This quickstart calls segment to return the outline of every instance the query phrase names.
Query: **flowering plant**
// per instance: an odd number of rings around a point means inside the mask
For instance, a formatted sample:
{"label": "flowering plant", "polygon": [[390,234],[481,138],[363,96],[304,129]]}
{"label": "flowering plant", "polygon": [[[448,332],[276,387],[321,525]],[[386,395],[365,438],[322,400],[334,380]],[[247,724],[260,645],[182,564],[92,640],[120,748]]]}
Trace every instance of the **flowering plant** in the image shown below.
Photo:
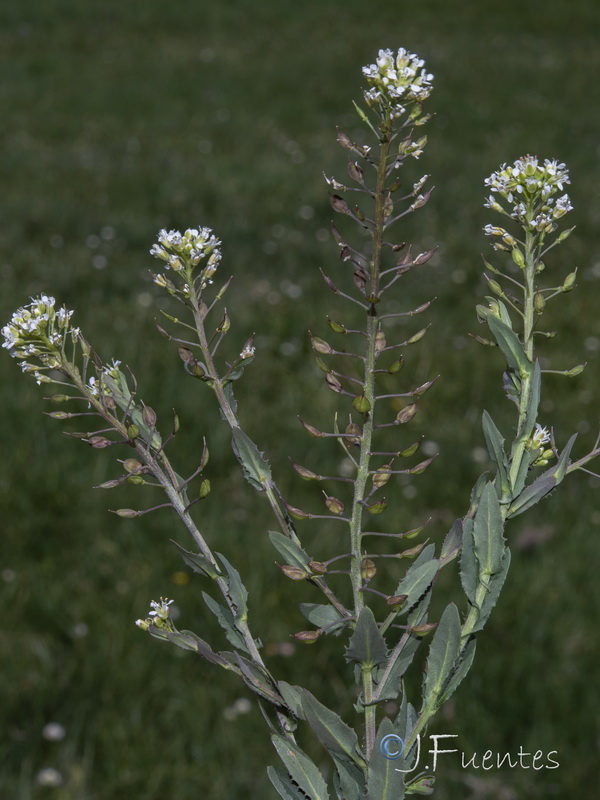
{"label": "flowering plant", "polygon": [[[352,322],[327,319],[338,345],[311,334],[312,347],[327,388],[340,396],[345,422],[336,414],[327,432],[301,419],[305,432],[315,440],[335,440],[352,472],[327,476],[294,462],[294,469],[304,480],[325,484],[323,514],[301,509],[284,499],[267,459],[241,425],[234,388],[256,356],[252,337],[229,364],[219,350],[231,327],[227,310],[219,310],[230,281],[219,285],[220,241],[210,228],[162,231],[149,252],[166,266],[154,282],[184,307],[185,320],[165,314],[172,327],[158,331],[176,346],[185,371],[212,392],[231,435],[233,450],[248,483],[268,500],[278,527],[268,535],[278,555],[281,579],[307,582],[322,601],[299,605],[310,627],[293,633],[297,641],[312,644],[329,635],[345,642],[344,658],[353,668],[359,724],[353,727],[307,689],[278,679],[262,656],[260,640],[252,630],[248,594],[237,566],[213,549],[196,518],[194,507],[211,491],[206,440],[193,473],[183,477],[177,471],[170,452],[180,426],[176,414],[165,433],[154,410],[141,399],[136,379],[115,360],[105,364],[71,320],[73,311],[55,307],[55,299],[45,294],[18,310],[2,331],[5,347],[38,382],[61,387],[51,400],[59,405],[83,400],[89,411],[50,411],[54,419],[99,417],[102,427],[74,434],[93,448],[126,447],[121,475],[100,485],[110,490],[126,482],[158,488],[163,502],[143,510],[120,508],[114,513],[133,519],[159,508],[172,508],[192,540],[192,549],[176,544],[184,563],[205,582],[204,602],[225,633],[230,649],[219,650],[190,630],[178,630],[171,616],[172,599],[153,600],[147,618],[137,620],[138,627],[236,675],[258,698],[282,765],[268,770],[273,787],[284,800],[328,798],[331,787],[340,800],[398,800],[408,794],[432,794],[435,775],[417,770],[419,736],[472,668],[477,640],[497,601],[510,567],[510,550],[504,536],[506,521],[530,509],[566,478],[600,454],[599,441],[589,453],[572,461],[575,434],[559,449],[554,430],[538,422],[543,370],[536,356],[535,336],[552,336],[539,327],[548,301],[575,288],[575,270],[554,287],[541,284],[545,255],[569,235],[570,229],[557,234],[560,220],[572,208],[568,195],[556,196],[570,180],[565,165],[528,156],[502,167],[485,181],[491,193],[485,206],[505,216],[510,229],[487,224],[485,231],[504,260],[499,267],[485,261],[490,294],[476,312],[492,338],[475,335],[477,341],[502,353],[504,390],[517,409],[516,429],[509,443],[488,412],[483,411],[483,433],[495,474],[484,472],[473,488],[463,517],[456,519],[439,547],[421,537],[424,526],[403,532],[381,523],[395,493],[396,475],[420,475],[436,457],[417,458],[420,442],[405,441],[404,433],[435,378],[417,386],[400,384],[404,350],[417,344],[428,331],[423,326],[402,341],[394,341],[394,323],[426,313],[431,302],[400,311],[388,301],[398,280],[433,257],[434,250],[419,252],[388,238],[391,227],[429,202],[428,174],[406,189],[396,175],[407,159],[421,157],[428,137],[413,138],[414,130],[430,120],[422,105],[431,93],[433,79],[417,55],[381,49],[375,63],[364,68],[366,109],[356,106],[360,118],[375,136],[375,146],[357,143],[340,130],[337,141],[349,154],[348,172],[352,186],[328,177],[332,210],[354,222],[363,234],[359,240],[332,227],[345,273],[335,280],[323,272],[324,284],[343,303]],[[343,528],[347,538],[341,552],[312,554],[295,525],[312,519]],[[430,618],[430,601],[440,570],[459,560],[463,606],[450,603],[439,617]],[[332,758],[326,777],[299,746],[294,735],[299,723],[308,727]],[[410,697],[404,684],[419,649],[427,649],[420,697]],[[391,586],[381,582],[380,559],[400,564]],[[360,204],[350,204],[341,194],[358,193]],[[386,713],[388,701],[398,701],[397,714]],[[572,377],[584,367],[577,366],[561,373]]]}

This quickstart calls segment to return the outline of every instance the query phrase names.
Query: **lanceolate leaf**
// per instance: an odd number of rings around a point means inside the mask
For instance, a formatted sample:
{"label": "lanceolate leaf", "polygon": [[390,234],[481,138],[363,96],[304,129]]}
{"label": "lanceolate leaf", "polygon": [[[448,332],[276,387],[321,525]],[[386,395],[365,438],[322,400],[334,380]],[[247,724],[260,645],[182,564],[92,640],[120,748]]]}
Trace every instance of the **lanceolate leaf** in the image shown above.
{"label": "lanceolate leaf", "polygon": [[539,360],[535,361],[532,375],[530,395],[527,407],[524,429],[529,437],[533,431],[537,418],[538,410],[540,400],[541,384],[541,370]]}
{"label": "lanceolate leaf", "polygon": [[276,706],[284,706],[284,701],[277,689],[271,677],[257,664],[236,654],[243,680],[250,689]]}
{"label": "lanceolate leaf", "polygon": [[240,428],[234,427],[232,433],[232,444],[234,452],[243,469],[245,478],[259,491],[265,491],[266,487],[271,481],[271,471],[268,462],[251,439]]}
{"label": "lanceolate leaf", "polygon": [[277,684],[278,691],[282,696],[287,706],[297,718],[304,719],[304,712],[302,706],[302,696],[304,689],[298,686],[293,686],[284,681],[279,681]]}
{"label": "lanceolate leaf", "polygon": [[460,518],[455,521],[444,539],[440,556],[440,567],[451,561],[457,556],[460,551],[463,532],[462,520]]}
{"label": "lanceolate leaf", "polygon": [[[415,561],[397,587],[394,593],[395,596],[399,595],[406,594],[407,598],[404,604],[404,608],[408,609],[415,605],[427,590],[431,584],[439,569],[439,561],[433,557],[429,560],[419,564],[419,560]],[[431,547],[430,553],[434,553],[434,546],[430,545],[420,555],[422,556]]]}
{"label": "lanceolate leaf", "polygon": [[[387,677],[381,689],[380,694],[378,689],[378,701],[391,700],[396,700],[402,689],[402,679],[411,663],[418,648],[421,640],[415,636],[411,636],[403,647]],[[378,678],[382,679],[386,665],[382,665],[379,669],[380,673]]]}
{"label": "lanceolate leaf", "polygon": [[303,690],[302,695],[302,706],[306,720],[320,741],[328,751],[348,756],[357,766],[362,767],[365,762],[361,752],[356,733],[334,712],[318,701],[308,690]]}
{"label": "lanceolate leaf", "polygon": [[[375,745],[369,763],[367,785],[367,795],[370,800],[404,800],[404,775],[396,769],[402,759],[391,759],[384,756],[380,749],[381,741],[387,736],[395,737],[397,733],[392,722],[388,718],[384,717],[377,732]],[[401,745],[394,738],[393,743],[397,745],[394,749],[396,752]]]}
{"label": "lanceolate leaf", "polygon": [[171,540],[178,550],[184,562],[194,571],[205,575],[214,579],[222,574],[216,565],[212,563],[208,558],[198,553],[193,553],[185,549],[173,540]]}
{"label": "lanceolate leaf", "polygon": [[248,652],[244,639],[235,626],[235,620],[230,610],[216,601],[204,591],[202,595],[206,604],[215,616],[224,631],[229,642],[235,647],[245,652]]}
{"label": "lanceolate leaf", "polygon": [[[319,628],[323,628],[327,627],[327,633],[332,633],[335,635],[339,635],[345,625],[349,624],[349,620],[345,620],[337,609],[331,605],[327,604],[299,603],[299,607],[301,612],[309,622]],[[337,621],[341,624],[336,625]]]}
{"label": "lanceolate leaf", "polygon": [[490,457],[496,465],[497,469],[499,494],[507,494],[510,488],[508,478],[508,468],[507,461],[503,446],[504,439],[488,412],[484,410],[482,419],[484,435]]}
{"label": "lanceolate leaf", "polygon": [[242,582],[239,573],[221,553],[215,553],[223,564],[227,572],[229,592],[237,610],[237,618],[244,620],[246,619],[248,610],[247,605],[248,592]]}
{"label": "lanceolate leaf", "polygon": [[487,621],[491,612],[497,601],[509,569],[511,556],[509,548],[505,547],[499,571],[491,577],[486,585],[487,589],[484,600],[480,607],[479,616],[477,623],[472,632],[474,633],[482,629]]}
{"label": "lanceolate leaf", "polygon": [[325,782],[317,767],[295,743],[279,734],[271,736],[275,747],[291,778],[311,800],[328,800],[329,796]]}
{"label": "lanceolate leaf", "polygon": [[423,696],[424,706],[432,702],[437,705],[444,686],[451,674],[460,652],[461,646],[461,624],[458,610],[455,604],[451,603],[445,609],[430,646],[424,679]]}
{"label": "lanceolate leaf", "polygon": [[562,452],[556,465],[543,473],[532,483],[524,489],[522,493],[518,496],[510,506],[508,516],[513,517],[529,509],[556,487],[564,478],[569,464],[569,457],[577,435],[575,433],[569,440]]}
{"label": "lanceolate leaf", "polygon": [[287,773],[279,767],[268,766],[267,773],[272,784],[279,794],[285,800],[306,800],[306,796],[292,780]]}
{"label": "lanceolate leaf", "polygon": [[504,524],[497,495],[493,484],[488,483],[482,493],[474,521],[473,538],[475,554],[479,565],[480,578],[487,583],[488,577],[499,571],[504,550],[503,533]]}
{"label": "lanceolate leaf", "polygon": [[387,657],[387,647],[384,639],[380,632],[371,609],[366,605],[361,611],[345,654],[346,661],[367,665],[375,666],[384,662]]}
{"label": "lanceolate leaf", "polygon": [[440,699],[441,704],[447,701],[456,690],[470,669],[474,658],[476,646],[476,639],[472,637],[463,649],[459,659],[449,680],[447,681]]}
{"label": "lanceolate leaf", "polygon": [[506,358],[509,366],[513,369],[522,377],[529,375],[533,365],[524,352],[523,346],[518,337],[510,327],[503,322],[492,313],[487,314],[487,322],[493,335]]}
{"label": "lanceolate leaf", "polygon": [[302,568],[309,569],[308,564],[311,559],[302,548],[288,537],[277,531],[269,531],[269,537],[270,541],[284,559],[286,564]]}
{"label": "lanceolate leaf", "polygon": [[339,787],[339,795],[346,800],[364,800],[365,794],[365,779],[363,770],[358,767],[349,757],[330,751],[330,754],[336,766],[337,775],[334,779]]}
{"label": "lanceolate leaf", "polygon": [[476,600],[476,593],[479,581],[479,571],[473,543],[473,520],[468,518],[464,521],[463,534],[463,539],[461,557],[461,582],[466,595],[471,604],[475,606]]}

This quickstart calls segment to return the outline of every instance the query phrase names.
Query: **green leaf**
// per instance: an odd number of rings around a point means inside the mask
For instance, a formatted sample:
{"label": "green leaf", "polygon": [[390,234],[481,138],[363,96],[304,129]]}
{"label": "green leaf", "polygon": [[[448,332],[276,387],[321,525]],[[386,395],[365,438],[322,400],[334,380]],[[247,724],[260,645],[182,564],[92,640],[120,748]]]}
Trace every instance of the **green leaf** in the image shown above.
{"label": "green leaf", "polygon": [[179,552],[184,562],[195,572],[203,574],[214,579],[221,575],[217,565],[213,564],[210,560],[201,554],[188,551],[173,540],[171,540]]}
{"label": "green leaf", "polygon": [[431,643],[425,671],[423,691],[423,705],[432,704],[435,708],[439,704],[442,691],[447,680],[450,676],[461,650],[461,625],[459,613],[455,604],[451,603],[445,609]]}
{"label": "green leaf", "polygon": [[527,408],[524,429],[528,438],[532,434],[537,417],[540,399],[541,385],[541,370],[539,360],[536,360],[533,370],[530,394]]}
{"label": "green leaf", "polygon": [[461,581],[463,589],[469,601],[472,605],[476,605],[476,594],[479,581],[479,570],[474,548],[473,537],[473,520],[468,518],[464,521],[461,560]]}
{"label": "green leaf", "polygon": [[273,734],[272,741],[291,778],[311,800],[328,800],[329,796],[325,782],[317,767],[295,743],[279,734]]}
{"label": "green leaf", "polygon": [[470,499],[470,506],[468,514],[469,517],[474,516],[476,510],[484,487],[488,481],[489,471],[485,471],[478,478],[471,492]]}
{"label": "green leaf", "polygon": [[228,577],[228,586],[231,597],[236,607],[237,615],[236,619],[246,620],[248,613],[247,603],[248,593],[244,585],[238,572],[222,554],[216,552],[216,554],[225,567]]}
{"label": "green leaf", "polygon": [[504,496],[510,492],[510,485],[508,477],[508,467],[507,460],[503,445],[504,439],[488,412],[484,410],[482,420],[483,430],[489,454],[492,461],[496,464],[498,476],[498,483],[499,495]]}
{"label": "green leaf", "polygon": [[440,567],[450,562],[457,556],[460,551],[462,542],[463,530],[462,520],[459,517],[453,524],[446,536],[443,542],[440,557]]}
{"label": "green leaf", "polygon": [[268,484],[269,486],[272,480],[270,467],[268,462],[245,432],[235,426],[232,431],[232,446],[237,459],[243,468],[244,476],[257,491],[265,491]]}
{"label": "green leaf", "polygon": [[378,696],[378,702],[397,699],[402,690],[402,679],[412,661],[421,641],[417,636],[411,636],[407,641],[399,654],[379,692],[379,682],[382,680],[387,664],[380,666],[377,672]]}
{"label": "green leaf", "polygon": [[347,725],[339,716],[316,699],[308,690],[304,689],[302,693],[302,706],[306,720],[321,743],[330,752],[345,755],[361,768],[365,765],[365,759],[361,752],[357,736],[354,730]]}
{"label": "green leaf", "polygon": [[221,605],[205,592],[202,592],[203,599],[208,607],[216,617],[220,625],[224,631],[228,640],[234,647],[247,653],[249,652],[243,637],[237,629],[235,625],[235,620],[230,610],[224,606]]}
{"label": "green leaf", "polygon": [[387,658],[387,647],[384,639],[380,632],[372,611],[368,606],[364,606],[359,615],[355,629],[350,639],[349,645],[345,653],[346,661],[373,666],[383,663]]}
{"label": "green leaf", "polygon": [[377,731],[375,746],[369,762],[367,784],[367,797],[371,800],[404,800],[404,775],[396,770],[401,759],[391,759],[384,756],[379,748],[385,736],[398,736],[390,719],[384,716]]}
{"label": "green leaf", "polygon": [[242,677],[247,686],[253,691],[276,706],[282,707],[285,701],[279,693],[271,676],[257,663],[244,658],[236,654]]}
{"label": "green leaf", "polygon": [[[306,619],[318,628],[323,628],[327,627],[327,634],[332,633],[336,636],[340,634],[345,625],[349,625],[349,620],[345,619],[336,608],[329,604],[300,603],[299,606],[301,612]],[[341,624],[336,625],[337,621]]]}
{"label": "green leaf", "polygon": [[[439,561],[433,557],[429,560],[423,563],[418,559],[414,562],[398,585],[394,593],[394,596],[406,594],[407,598],[404,604],[404,609],[407,610],[416,604],[423,595],[427,591],[439,569]],[[419,558],[431,547],[430,554],[436,551],[432,544],[423,550]]]}
{"label": "green leaf", "polygon": [[564,479],[569,463],[569,457],[576,438],[578,434],[574,434],[567,443],[560,456],[556,465],[552,468],[543,473],[531,484],[525,488],[521,494],[514,500],[509,509],[508,517],[513,517],[529,509],[550,492]]}
{"label": "green leaf", "polygon": [[269,531],[269,538],[272,544],[284,559],[286,564],[300,568],[304,568],[308,571],[310,571],[308,564],[311,559],[302,548],[288,537],[277,531]]}
{"label": "green leaf", "polygon": [[346,800],[364,800],[365,792],[365,779],[363,771],[347,756],[330,751],[330,754],[336,766],[337,775],[334,775],[334,781],[339,789],[339,795]]}
{"label": "green leaf", "polygon": [[267,773],[272,784],[283,800],[306,800],[306,796],[292,780],[286,772],[279,767],[267,766]]}
{"label": "green leaf", "polygon": [[480,580],[487,585],[489,578],[500,570],[504,549],[504,543],[503,534],[504,524],[497,495],[493,484],[488,483],[483,490],[474,520],[473,539],[475,553],[479,566]]}
{"label": "green leaf", "polygon": [[279,692],[282,696],[287,706],[295,716],[301,719],[305,719],[304,712],[302,706],[302,694],[305,690],[301,687],[297,686],[293,686],[284,681],[278,681],[277,686]]}
{"label": "green leaf", "polygon": [[489,327],[500,348],[504,354],[507,360],[508,366],[515,370],[519,376],[523,378],[531,373],[532,367],[532,363],[527,357],[524,351],[523,346],[515,332],[506,324],[493,314],[489,313],[486,318]]}
{"label": "green leaf", "polygon": [[472,631],[474,633],[482,629],[487,621],[493,608],[496,604],[501,590],[506,578],[510,564],[511,556],[510,550],[507,546],[504,551],[499,571],[491,577],[487,585],[487,591],[483,602],[480,607],[478,620]]}
{"label": "green leaf", "polygon": [[473,636],[465,646],[450,678],[447,682],[440,698],[440,703],[445,703],[456,690],[464,678],[468,673],[471,667],[474,658],[476,646],[476,640]]}

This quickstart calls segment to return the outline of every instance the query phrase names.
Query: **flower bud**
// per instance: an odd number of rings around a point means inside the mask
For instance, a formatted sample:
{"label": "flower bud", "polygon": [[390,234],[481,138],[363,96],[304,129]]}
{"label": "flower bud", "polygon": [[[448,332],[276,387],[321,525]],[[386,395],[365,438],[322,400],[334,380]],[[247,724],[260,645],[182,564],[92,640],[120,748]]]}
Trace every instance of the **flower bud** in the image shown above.
{"label": "flower bud", "polygon": [[361,576],[364,581],[372,579],[377,573],[377,569],[375,564],[370,558],[364,558],[361,563]]}
{"label": "flower bud", "polygon": [[491,291],[497,296],[501,298],[505,296],[502,288],[498,282],[492,279],[488,279],[488,285]]}
{"label": "flower bud", "polygon": [[545,300],[542,294],[539,291],[534,294],[534,309],[537,315],[542,315],[545,305]]}
{"label": "flower bud", "polygon": [[514,247],[511,253],[513,262],[521,269],[524,269],[526,265],[524,256],[521,250],[517,247]]}

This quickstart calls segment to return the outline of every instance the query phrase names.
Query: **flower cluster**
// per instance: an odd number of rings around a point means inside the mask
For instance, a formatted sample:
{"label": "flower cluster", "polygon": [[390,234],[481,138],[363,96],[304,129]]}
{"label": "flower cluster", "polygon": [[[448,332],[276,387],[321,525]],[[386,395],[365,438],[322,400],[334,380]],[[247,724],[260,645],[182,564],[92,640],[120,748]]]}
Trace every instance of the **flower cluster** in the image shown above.
{"label": "flower cluster", "polygon": [[110,389],[105,380],[104,381],[105,376],[109,376],[118,382],[120,374],[118,369],[122,361],[113,358],[111,364],[103,367],[97,378],[93,376],[89,378],[88,387],[92,395],[98,398],[101,394],[106,395],[111,395]]}
{"label": "flower cluster", "polygon": [[406,110],[402,103],[414,101],[421,103],[431,94],[433,76],[424,69],[424,61],[401,47],[395,56],[389,49],[379,51],[375,64],[363,67],[363,73],[372,88],[364,92],[365,99],[370,106],[377,105],[390,106],[393,118],[401,116]]}
{"label": "flower cluster", "polygon": [[[70,320],[73,312],[65,308],[55,309],[55,299],[43,293],[40,297],[32,298],[31,303],[17,310],[13,315],[9,323],[3,327],[1,332],[4,339],[2,346],[8,350],[12,356],[26,359],[32,357],[39,358],[43,368],[58,366],[58,355],[67,333],[70,333],[75,342],[79,336],[79,328],[70,328]],[[22,371],[32,373],[38,383],[48,382],[49,378],[39,373],[39,366],[24,361],[20,363]]]}
{"label": "flower cluster", "polygon": [[170,607],[175,601],[160,597],[160,601],[151,601],[150,605],[151,609],[148,616],[145,620],[138,619],[135,624],[143,630],[148,630],[151,625],[167,630],[173,630],[174,628],[170,618]]}
{"label": "flower cluster", "polygon": [[[165,262],[168,268],[178,273],[193,269],[203,260],[209,258],[201,274],[201,281],[203,286],[210,282],[216,270],[221,259],[221,253],[219,247],[221,242],[208,227],[198,229],[188,229],[183,233],[173,230],[160,229],[158,236],[158,242],[153,245],[150,251],[151,255]],[[155,282],[163,286],[168,285],[169,281],[163,275],[155,276]]]}
{"label": "flower cluster", "polygon": [[[505,164],[485,180],[485,184],[490,190],[513,204],[510,213],[506,211],[494,195],[488,197],[485,206],[516,219],[528,230],[543,233],[552,233],[556,228],[556,221],[573,208],[569,196],[565,194],[555,200],[554,195],[563,190],[564,184],[570,183],[569,174],[565,164],[554,160],[545,159],[542,166],[537,157],[529,156],[520,157],[511,167]],[[496,235],[493,231],[485,229],[488,235]]]}

